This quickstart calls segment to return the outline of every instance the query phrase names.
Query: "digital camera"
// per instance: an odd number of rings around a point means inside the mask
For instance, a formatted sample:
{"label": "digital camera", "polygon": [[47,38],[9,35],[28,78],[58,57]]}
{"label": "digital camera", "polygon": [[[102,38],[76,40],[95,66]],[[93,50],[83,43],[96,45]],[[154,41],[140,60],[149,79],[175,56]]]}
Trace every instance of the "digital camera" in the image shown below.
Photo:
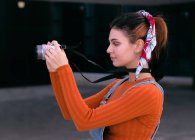
{"label": "digital camera", "polygon": [[46,44],[41,44],[43,45],[36,45],[36,51],[37,59],[44,60],[45,60],[45,53],[47,48],[49,47],[53,47],[55,46],[51,46]]}

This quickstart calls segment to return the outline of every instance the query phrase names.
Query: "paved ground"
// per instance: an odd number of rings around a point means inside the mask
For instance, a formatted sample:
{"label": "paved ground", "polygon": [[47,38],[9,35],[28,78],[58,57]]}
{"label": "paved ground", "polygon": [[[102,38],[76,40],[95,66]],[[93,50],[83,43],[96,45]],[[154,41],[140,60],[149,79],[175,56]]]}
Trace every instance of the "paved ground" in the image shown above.
{"label": "paved ground", "polygon": [[[8,88],[0,89],[0,140],[92,140],[87,132],[77,132],[74,126],[71,122],[64,121],[61,115],[53,95],[53,93],[50,85],[43,86],[25,87],[12,88]],[[162,83],[164,85],[166,94],[165,97],[165,101],[164,112],[162,118],[160,127],[155,140],[195,140],[195,92],[190,87],[191,80],[183,78],[177,79],[172,78],[167,78],[166,84]],[[101,89],[104,85],[99,85],[93,86],[81,83],[79,86],[80,91],[82,92],[84,97],[89,95]]]}

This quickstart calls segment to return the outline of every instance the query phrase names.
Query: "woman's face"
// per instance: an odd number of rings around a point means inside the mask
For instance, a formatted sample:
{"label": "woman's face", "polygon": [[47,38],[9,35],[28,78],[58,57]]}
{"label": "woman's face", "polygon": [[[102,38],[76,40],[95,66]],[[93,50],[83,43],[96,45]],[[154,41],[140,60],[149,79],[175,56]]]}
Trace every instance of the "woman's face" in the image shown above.
{"label": "woman's face", "polygon": [[117,67],[125,66],[127,68],[132,68],[137,66],[139,60],[139,56],[141,56],[136,53],[136,43],[134,44],[130,43],[129,39],[125,33],[125,32],[119,29],[113,28],[112,28],[109,35],[109,42],[110,44],[107,50],[107,52],[110,56],[111,59],[114,66]]}

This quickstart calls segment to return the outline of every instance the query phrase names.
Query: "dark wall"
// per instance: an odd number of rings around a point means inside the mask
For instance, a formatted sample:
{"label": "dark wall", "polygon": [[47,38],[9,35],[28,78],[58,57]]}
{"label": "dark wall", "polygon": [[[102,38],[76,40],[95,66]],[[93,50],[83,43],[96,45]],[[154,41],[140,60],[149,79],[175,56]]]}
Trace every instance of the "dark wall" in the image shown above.
{"label": "dark wall", "polygon": [[82,14],[79,8],[80,4],[59,4],[55,5],[55,3],[39,2],[27,2],[25,9],[19,9],[17,6],[17,1],[1,1],[1,6],[0,11],[1,15],[0,24],[1,22],[0,43],[0,63],[1,67],[0,71],[1,75],[0,85],[1,87],[8,86],[18,86],[40,84],[45,84],[49,83],[49,78],[45,63],[45,61],[39,60],[36,59],[35,46],[39,44],[43,44],[54,39],[59,40],[59,42],[64,42],[61,40],[66,40],[65,44],[66,43],[73,42],[77,42],[81,40],[82,34]]}
{"label": "dark wall", "polygon": [[1,20],[5,23],[1,28],[1,35],[0,42],[2,42],[1,49],[1,57],[0,61],[1,69],[0,71],[2,75],[1,77],[0,84],[2,86],[28,85],[29,84],[47,82],[47,76],[46,70],[42,62],[35,61],[35,57],[34,53],[35,45],[38,43],[44,42],[48,39],[50,32],[50,26],[51,22],[49,17],[50,15],[49,4],[40,3],[38,4],[30,4],[26,6],[29,8],[21,9],[17,8],[17,1],[4,1],[3,7],[7,7],[2,11],[5,14],[1,16]]}
{"label": "dark wall", "polygon": [[194,25],[195,21],[194,17],[195,11],[195,4],[191,3],[193,4],[182,4],[174,6],[169,6],[159,7],[159,9],[164,9],[164,16],[165,16],[168,23],[169,29],[169,42],[168,47],[169,49],[168,74],[174,76],[192,76],[192,73],[194,70],[192,66],[193,64],[193,59],[192,59],[194,56],[193,51],[192,51],[195,46],[193,44],[194,37],[193,32]]}
{"label": "dark wall", "polygon": [[[167,22],[169,30],[169,37],[168,48],[169,52],[167,64],[167,75],[176,76],[192,76],[193,50],[192,52],[193,45],[192,43],[194,27],[192,28],[194,21],[194,11],[195,5],[194,3],[178,5],[153,6],[149,7],[147,6],[117,5],[86,4],[78,3],[67,3],[35,2],[26,2],[26,7],[20,10],[17,6],[17,1],[15,0],[10,1],[2,0],[0,3],[0,64],[0,70],[1,76],[0,85],[1,87],[10,86],[18,86],[44,84],[49,84],[49,76],[44,61],[36,59],[35,50],[35,46],[38,44],[43,44],[54,39],[58,40],[60,43],[64,43],[68,45],[74,45],[81,42],[80,46],[77,50],[83,53],[92,60],[95,61],[107,69],[111,69],[113,68],[106,51],[108,44],[109,24],[111,20],[122,12],[135,11],[142,9],[148,10],[153,14],[162,14]],[[81,58],[68,51],[67,53],[70,61],[78,64],[82,71],[95,72],[104,72],[99,69],[91,65]]]}

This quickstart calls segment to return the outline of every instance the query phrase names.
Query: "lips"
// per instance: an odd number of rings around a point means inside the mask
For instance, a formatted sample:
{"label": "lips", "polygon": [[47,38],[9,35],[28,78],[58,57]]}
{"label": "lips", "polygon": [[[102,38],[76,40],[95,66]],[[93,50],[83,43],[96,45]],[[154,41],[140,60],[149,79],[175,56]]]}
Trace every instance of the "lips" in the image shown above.
{"label": "lips", "polygon": [[116,58],[117,57],[110,57],[113,62]]}

